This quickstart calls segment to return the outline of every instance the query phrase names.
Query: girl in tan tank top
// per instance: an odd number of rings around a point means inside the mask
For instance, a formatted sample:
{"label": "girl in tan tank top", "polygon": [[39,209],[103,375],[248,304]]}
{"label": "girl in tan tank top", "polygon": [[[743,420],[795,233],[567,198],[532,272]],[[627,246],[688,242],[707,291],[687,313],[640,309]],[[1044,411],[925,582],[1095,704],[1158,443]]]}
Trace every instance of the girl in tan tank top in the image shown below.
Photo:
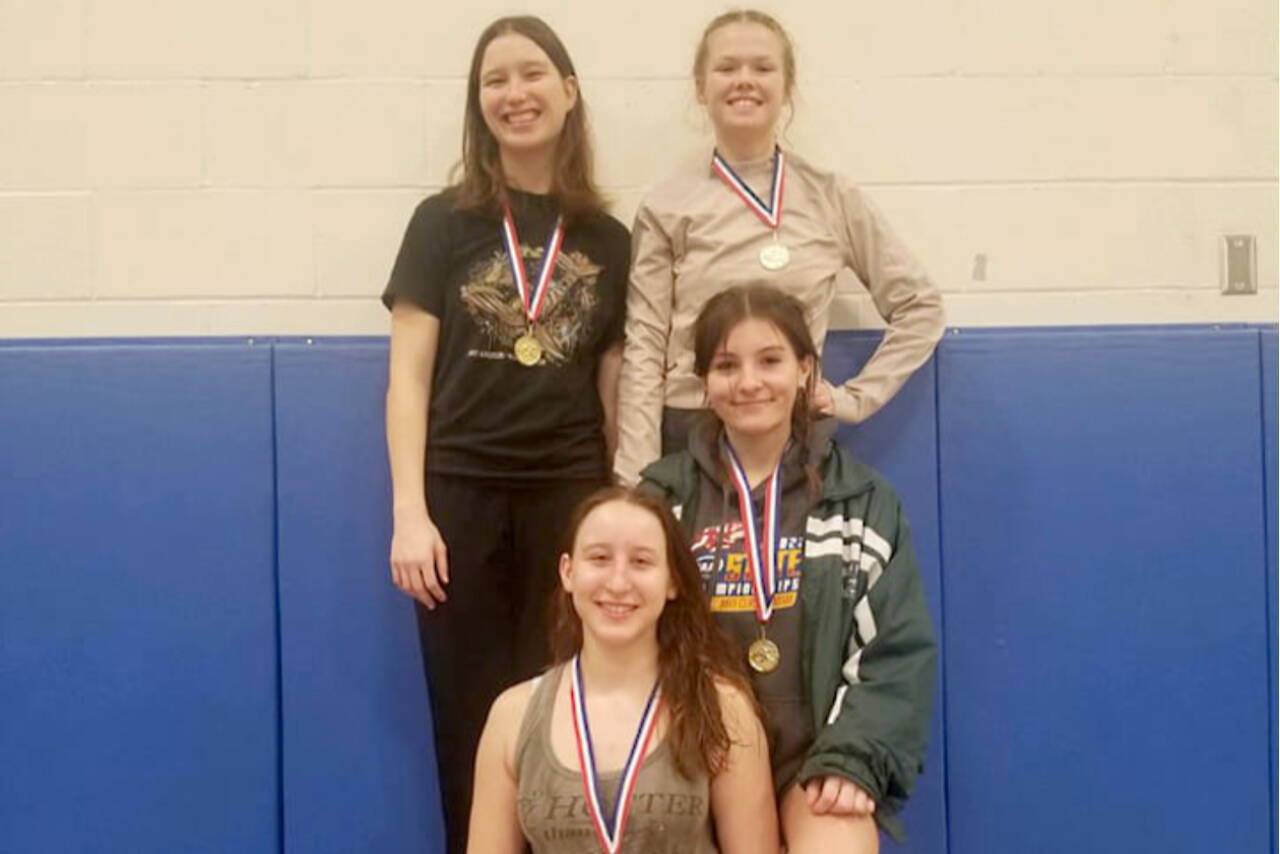
{"label": "girl in tan tank top", "polygon": [[615,486],[596,493],[579,507],[570,529],[570,551],[560,558],[553,650],[558,664],[542,676],[508,689],[493,703],[478,750],[468,854],[520,854],[528,844],[535,854],[778,854],[777,818],[766,740],[748,687],[707,608],[698,571],[681,528],[663,502],[644,492]]}

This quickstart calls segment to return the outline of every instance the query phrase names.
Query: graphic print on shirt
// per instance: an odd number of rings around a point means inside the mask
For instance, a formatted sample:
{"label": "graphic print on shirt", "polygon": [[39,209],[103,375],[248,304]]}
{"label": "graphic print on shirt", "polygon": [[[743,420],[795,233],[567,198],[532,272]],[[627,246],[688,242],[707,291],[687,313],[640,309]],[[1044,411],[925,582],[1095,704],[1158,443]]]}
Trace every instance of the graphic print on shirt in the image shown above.
{"label": "graphic print on shirt", "polygon": [[[710,605],[712,612],[755,612],[755,605],[752,589],[753,580],[745,549],[743,525],[740,520],[731,520],[722,525],[707,526],[695,537],[691,547],[703,578],[712,578]],[[773,607],[777,609],[788,609],[795,605],[799,586],[801,561],[803,554],[803,536],[782,536],[778,559],[778,578]]]}
{"label": "graphic print on shirt", "polygon": [[[659,852],[671,850],[673,842],[696,837],[698,829],[706,825],[710,807],[708,799],[687,791],[658,791],[647,789],[637,791],[632,801],[624,839],[626,851]],[[579,841],[584,850],[600,851],[586,798],[580,793],[571,794],[537,789],[518,797],[521,826],[545,843]]]}
{"label": "graphic print on shirt", "polygon": [[[531,332],[542,347],[542,364],[562,365],[572,360],[590,332],[588,321],[595,311],[599,300],[597,282],[603,268],[582,252],[562,250],[557,260],[540,315]],[[468,350],[467,357],[487,359],[513,359],[513,343],[530,329],[524,307],[512,276],[509,260],[502,249],[473,264],[460,291],[461,301],[482,336],[484,346]],[[521,253],[531,278],[540,269],[545,250],[543,246],[528,246],[521,243]]]}

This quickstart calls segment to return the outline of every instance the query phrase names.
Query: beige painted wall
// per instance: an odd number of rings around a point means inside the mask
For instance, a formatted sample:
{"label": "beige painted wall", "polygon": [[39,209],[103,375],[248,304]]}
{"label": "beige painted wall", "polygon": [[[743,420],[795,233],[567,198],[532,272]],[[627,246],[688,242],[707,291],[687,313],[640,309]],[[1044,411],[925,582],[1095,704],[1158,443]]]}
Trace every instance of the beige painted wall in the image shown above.
{"label": "beige painted wall", "polygon": [[[725,6],[706,0],[655,0],[642,4],[549,0],[524,7],[430,0],[0,0],[0,336],[384,333],[387,317],[376,301],[409,213],[422,194],[441,186],[458,150],[465,69],[474,38],[493,16],[514,11],[535,11],[557,28],[574,55],[594,120],[601,176],[619,217],[628,222],[642,193],[682,154],[708,144],[686,75],[703,24]],[[892,0],[801,0],[774,7],[797,41],[801,98],[789,142],[815,162],[837,168],[868,188],[944,288],[951,325],[1265,321],[1277,320],[1277,22],[1275,0]],[[1258,236],[1258,297],[1219,295],[1219,239],[1226,232]],[[851,280],[837,316],[839,326],[876,321]],[[985,256],[985,276],[974,277],[977,255]]]}

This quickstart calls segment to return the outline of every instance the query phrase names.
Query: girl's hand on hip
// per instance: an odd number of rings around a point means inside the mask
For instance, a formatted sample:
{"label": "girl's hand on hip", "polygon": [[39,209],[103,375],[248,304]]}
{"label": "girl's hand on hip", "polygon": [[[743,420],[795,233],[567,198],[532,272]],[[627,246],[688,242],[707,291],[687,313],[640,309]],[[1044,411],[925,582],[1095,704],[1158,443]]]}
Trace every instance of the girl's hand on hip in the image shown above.
{"label": "girl's hand on hip", "polygon": [[819,379],[815,387],[811,404],[812,413],[824,415],[834,415],[835,409],[833,393],[834,389],[832,385],[824,379]]}

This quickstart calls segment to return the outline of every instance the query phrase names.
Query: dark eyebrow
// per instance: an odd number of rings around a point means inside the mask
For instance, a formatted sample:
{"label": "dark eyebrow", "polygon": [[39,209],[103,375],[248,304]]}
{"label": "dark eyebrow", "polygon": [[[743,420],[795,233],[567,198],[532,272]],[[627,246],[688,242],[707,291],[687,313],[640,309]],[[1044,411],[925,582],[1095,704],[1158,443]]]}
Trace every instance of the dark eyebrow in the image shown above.
{"label": "dark eyebrow", "polygon": [[[515,68],[520,71],[524,71],[532,68],[543,69],[549,68],[551,64],[548,59],[528,59],[516,63]],[[509,67],[501,66],[500,67],[492,68],[487,71],[482,72],[481,77],[486,78],[494,75],[507,73]]]}

